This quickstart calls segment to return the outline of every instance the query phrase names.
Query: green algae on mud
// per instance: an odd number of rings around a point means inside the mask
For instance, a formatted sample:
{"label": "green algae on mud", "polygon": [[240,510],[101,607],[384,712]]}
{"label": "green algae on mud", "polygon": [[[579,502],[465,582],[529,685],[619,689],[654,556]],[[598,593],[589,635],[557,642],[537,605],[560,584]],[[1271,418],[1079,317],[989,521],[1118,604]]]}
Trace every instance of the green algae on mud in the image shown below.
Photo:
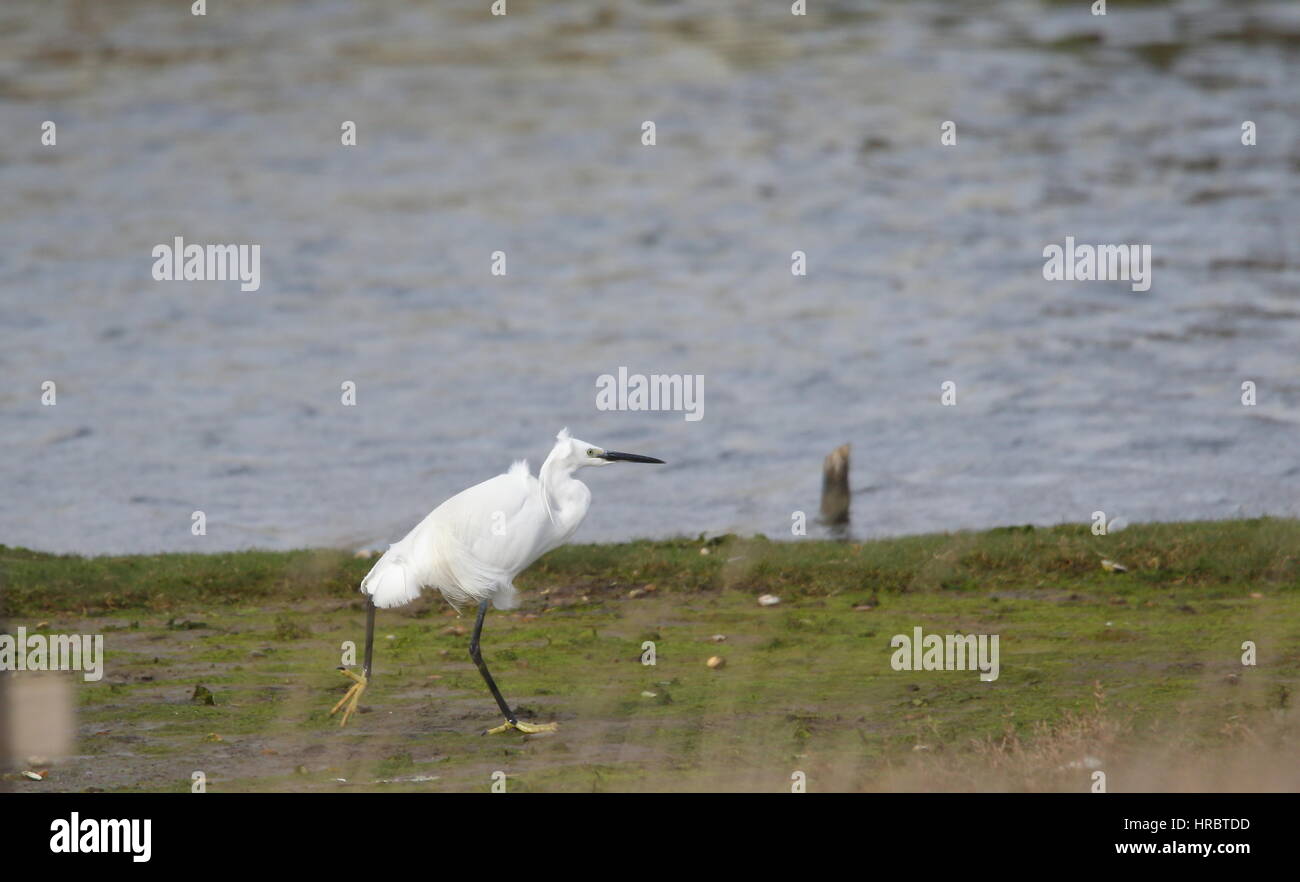
{"label": "green algae on mud", "polygon": [[[1096,537],[1086,527],[1020,528],[864,542],[772,541],[736,537],[570,546],[553,551],[519,578],[523,607],[488,617],[483,654],[522,718],[561,723],[555,736],[479,736],[500,719],[467,654],[467,625],[434,596],[379,615],[374,682],[347,729],[325,715],[347,684],[336,671],[343,641],[362,641],[362,605],[355,588],[371,562],[337,551],[77,558],[0,548],[0,571],[10,627],[106,635],[105,680],[79,684],[77,755],[52,767],[46,781],[13,784],[19,789],[187,790],[193,770],[204,770],[211,790],[487,790],[496,771],[506,771],[510,790],[782,790],[802,770],[812,789],[1088,789],[1091,761],[1104,760],[1114,789],[1297,788],[1295,688],[1300,677],[1300,595],[1295,553],[1300,522],[1261,520],[1143,525]],[[999,634],[1002,675],[988,684],[969,671],[893,671],[889,638],[919,626],[929,633]],[[1242,666],[1244,641],[1258,646],[1259,665]],[[1128,573],[1109,573],[1099,565],[1102,556],[1125,563]],[[212,705],[192,702],[197,684],[212,692]],[[646,641],[654,642],[655,665],[641,664]],[[777,594],[781,604],[761,608],[757,594]],[[704,664],[714,654],[726,659],[718,670]],[[1204,775],[1187,777],[1202,756]]]}

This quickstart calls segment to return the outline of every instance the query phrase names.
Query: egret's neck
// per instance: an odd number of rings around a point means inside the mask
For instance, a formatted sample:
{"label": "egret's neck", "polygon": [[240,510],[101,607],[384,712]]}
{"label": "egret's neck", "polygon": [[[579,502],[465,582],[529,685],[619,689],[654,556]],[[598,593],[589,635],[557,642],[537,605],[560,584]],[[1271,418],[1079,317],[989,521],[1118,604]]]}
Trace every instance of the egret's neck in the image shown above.
{"label": "egret's neck", "polygon": [[545,461],[539,471],[539,478],[546,507],[552,523],[558,528],[565,531],[575,528],[585,515],[590,501],[590,493],[587,487],[573,476],[577,466],[563,456],[557,456],[554,451]]}

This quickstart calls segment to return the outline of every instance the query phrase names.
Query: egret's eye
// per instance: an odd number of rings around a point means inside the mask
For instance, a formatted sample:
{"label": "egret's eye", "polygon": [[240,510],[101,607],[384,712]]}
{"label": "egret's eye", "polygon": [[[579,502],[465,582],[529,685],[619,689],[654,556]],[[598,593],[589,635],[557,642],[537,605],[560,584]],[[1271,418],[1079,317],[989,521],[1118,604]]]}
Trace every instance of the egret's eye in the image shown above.
{"label": "egret's eye", "polygon": [[587,453],[588,457],[595,458],[597,457],[597,450],[594,448],[588,448]]}

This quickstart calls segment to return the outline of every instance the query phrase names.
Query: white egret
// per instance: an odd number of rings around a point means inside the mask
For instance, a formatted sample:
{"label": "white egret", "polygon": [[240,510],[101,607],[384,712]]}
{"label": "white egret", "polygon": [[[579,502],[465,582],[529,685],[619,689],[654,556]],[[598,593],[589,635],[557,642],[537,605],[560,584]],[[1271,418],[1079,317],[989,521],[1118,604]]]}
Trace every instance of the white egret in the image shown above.
{"label": "white egret", "polygon": [[361,582],[361,591],[367,595],[366,647],[362,675],[344,668],[338,669],[354,683],[329,714],[344,710],[340,726],[354,713],[371,677],[375,609],[401,606],[415,599],[424,588],[436,588],[457,611],[464,604],[477,603],[477,618],[468,650],[505,718],[504,724],[489,731],[489,735],[514,730],[527,733],[555,730],[556,724],[535,725],[519,722],[498,689],[480,653],[480,637],[489,601],[498,609],[510,609],[518,604],[513,578],[548,551],[566,542],[585,518],[592,498],[589,489],[572,475],[580,468],[623,462],[663,463],[656,458],[607,450],[571,437],[566,427],[557,434],[555,444],[535,478],[524,461],[516,461],[507,472],[462,491],[434,509],[400,541],[392,545]]}

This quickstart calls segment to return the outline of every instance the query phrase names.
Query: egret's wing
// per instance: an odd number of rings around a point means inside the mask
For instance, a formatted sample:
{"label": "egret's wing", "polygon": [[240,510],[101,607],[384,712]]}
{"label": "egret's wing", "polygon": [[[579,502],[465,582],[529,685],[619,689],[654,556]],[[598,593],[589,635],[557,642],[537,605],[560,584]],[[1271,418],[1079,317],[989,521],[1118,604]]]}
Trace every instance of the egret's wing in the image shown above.
{"label": "egret's wing", "polygon": [[540,482],[528,472],[526,463],[518,462],[509,471],[458,493],[436,508],[400,542],[393,545],[362,582],[362,590],[371,592],[377,606],[398,606],[415,598],[423,587],[435,585],[454,606],[491,597],[498,609],[514,606],[513,576],[562,540],[543,503]]}
{"label": "egret's wing", "polygon": [[479,596],[492,596],[498,608],[510,608],[513,604],[513,576],[545,551],[551,522],[541,501],[540,483],[528,473],[526,465],[518,463],[508,472],[469,488],[446,502],[438,509],[437,527],[442,537],[441,545],[447,549],[443,557],[449,570],[467,593]]}
{"label": "egret's wing", "polygon": [[[428,515],[402,539],[389,547],[362,581],[360,590],[371,595],[376,607],[387,608],[403,605],[417,598],[423,588],[436,585],[455,607],[491,595],[503,584],[509,584],[510,572],[497,561],[504,558],[492,548],[474,548],[477,539],[506,517],[516,515],[526,496],[519,488],[520,480],[513,470],[509,473],[471,487],[447,500]],[[504,510],[507,514],[496,517],[497,510]],[[527,478],[526,465],[522,477]]]}
{"label": "egret's wing", "polygon": [[514,573],[531,562],[530,554],[549,526],[549,519],[542,505],[538,480],[519,468],[513,470],[469,488],[446,502],[438,511],[440,526],[449,531],[461,546],[460,551],[469,554],[485,567]]}

